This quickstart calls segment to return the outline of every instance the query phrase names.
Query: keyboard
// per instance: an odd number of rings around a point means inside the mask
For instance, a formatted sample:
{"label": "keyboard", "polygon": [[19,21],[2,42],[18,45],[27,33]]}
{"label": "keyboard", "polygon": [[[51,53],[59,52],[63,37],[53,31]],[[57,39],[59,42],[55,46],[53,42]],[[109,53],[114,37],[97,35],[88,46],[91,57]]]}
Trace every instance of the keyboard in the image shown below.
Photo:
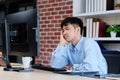
{"label": "keyboard", "polygon": [[34,64],[31,66],[33,69],[37,69],[49,71],[55,71],[53,72],[58,71],[67,71],[64,69],[60,69],[49,67],[45,66],[41,64]]}

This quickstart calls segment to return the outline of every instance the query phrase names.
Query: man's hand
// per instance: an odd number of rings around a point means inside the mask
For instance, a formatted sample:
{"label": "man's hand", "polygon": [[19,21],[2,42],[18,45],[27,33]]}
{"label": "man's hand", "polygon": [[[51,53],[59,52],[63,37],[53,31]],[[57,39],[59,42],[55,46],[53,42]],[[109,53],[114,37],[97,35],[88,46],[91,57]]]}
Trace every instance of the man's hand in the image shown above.
{"label": "man's hand", "polygon": [[0,57],[4,56],[3,55],[1,51],[0,53]]}
{"label": "man's hand", "polygon": [[68,65],[64,67],[63,68],[63,69],[68,70],[70,70],[72,66],[73,65]]}
{"label": "man's hand", "polygon": [[60,39],[60,45],[66,45],[64,44],[68,43],[63,37],[62,32],[61,30]]}

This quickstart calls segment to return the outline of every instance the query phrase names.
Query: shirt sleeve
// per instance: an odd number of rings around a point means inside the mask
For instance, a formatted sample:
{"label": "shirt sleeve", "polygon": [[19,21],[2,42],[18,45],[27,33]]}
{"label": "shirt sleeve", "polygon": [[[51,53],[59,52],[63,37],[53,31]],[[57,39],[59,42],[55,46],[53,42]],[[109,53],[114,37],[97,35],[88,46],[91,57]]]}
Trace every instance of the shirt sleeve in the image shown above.
{"label": "shirt sleeve", "polygon": [[67,46],[66,45],[62,46],[63,45],[58,45],[55,51],[52,52],[51,60],[50,63],[51,67],[56,68],[62,68],[68,64],[68,62],[64,55],[65,55],[67,50]]}

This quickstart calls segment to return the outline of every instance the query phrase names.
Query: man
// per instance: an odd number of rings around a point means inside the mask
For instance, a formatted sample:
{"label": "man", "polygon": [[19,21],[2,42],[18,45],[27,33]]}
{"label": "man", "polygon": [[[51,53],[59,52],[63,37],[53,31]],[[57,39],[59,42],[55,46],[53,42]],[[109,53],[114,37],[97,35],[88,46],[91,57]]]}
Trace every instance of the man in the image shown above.
{"label": "man", "polygon": [[89,38],[82,37],[83,25],[83,21],[82,23],[81,19],[74,17],[69,17],[65,19],[64,19],[61,24],[61,30],[60,43],[57,47],[56,49],[52,54],[51,63],[51,67],[56,68],[63,68],[67,70],[69,70],[74,64],[78,64],[79,66],[79,70],[82,71],[99,71],[100,74],[107,74],[107,66],[106,61],[102,54],[98,44],[93,40]]}

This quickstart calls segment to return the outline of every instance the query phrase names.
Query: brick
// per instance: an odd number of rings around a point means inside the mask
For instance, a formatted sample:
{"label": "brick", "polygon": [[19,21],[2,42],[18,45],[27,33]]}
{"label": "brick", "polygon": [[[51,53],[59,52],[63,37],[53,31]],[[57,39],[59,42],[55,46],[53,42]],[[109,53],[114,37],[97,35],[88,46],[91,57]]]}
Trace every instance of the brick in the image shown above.
{"label": "brick", "polygon": [[54,24],[48,24],[48,27],[54,27]]}
{"label": "brick", "polygon": [[52,52],[54,50],[51,49],[47,49],[48,52]]}
{"label": "brick", "polygon": [[59,6],[64,6],[65,4],[65,2],[61,2],[60,4],[59,2]]}
{"label": "brick", "polygon": [[58,31],[58,29],[56,28],[52,28],[51,31]]}
{"label": "brick", "polygon": [[46,49],[42,49],[44,48],[40,49],[42,51],[46,51]]}
{"label": "brick", "polygon": [[54,41],[54,44],[58,44],[60,42],[58,41]]}
{"label": "brick", "polygon": [[51,4],[46,4],[45,7],[47,8],[51,7]]}
{"label": "brick", "polygon": [[51,22],[47,20],[43,22],[47,24]]}
{"label": "brick", "polygon": [[65,6],[61,9],[67,10],[71,8],[69,6]]}
{"label": "brick", "polygon": [[62,2],[62,0],[57,0],[57,2]]}
{"label": "brick", "polygon": [[45,12],[45,14],[43,15],[48,16],[52,14],[49,12]]}
{"label": "brick", "polygon": [[52,39],[51,41],[47,41],[47,43],[53,44],[53,43]]}
{"label": "brick", "polygon": [[50,6],[54,7],[58,6],[58,3],[54,3]]}
{"label": "brick", "polygon": [[56,48],[58,46],[56,45],[50,45],[51,48]]}
{"label": "brick", "polygon": [[[45,41],[40,41],[42,44],[47,42]],[[46,47],[45,44],[44,46]]]}
{"label": "brick", "polygon": [[50,37],[44,37],[44,39],[50,39]]}
{"label": "brick", "polygon": [[57,23],[57,20],[52,20],[51,22],[53,23]]}
{"label": "brick", "polygon": [[72,1],[68,1],[70,2],[66,2],[66,5],[72,5]]}
{"label": "brick", "polygon": [[54,11],[54,8],[48,8],[48,11]]}
{"label": "brick", "polygon": [[54,36],[52,37],[50,38],[52,39],[56,39],[58,38]]}
{"label": "brick", "polygon": [[60,15],[65,14],[67,13],[64,11],[59,11],[59,13]]}
{"label": "brick", "polygon": [[46,0],[47,1],[44,0],[40,2],[42,3],[40,4],[47,4],[49,2]]}
{"label": "brick", "polygon": [[61,16],[60,15],[56,15],[55,18],[56,19],[61,19]]}
{"label": "brick", "polygon": [[68,10],[67,9],[66,14],[72,14],[72,10]]}
{"label": "brick", "polygon": [[47,28],[43,30],[46,32],[50,32],[50,30],[51,29]]}
{"label": "brick", "polygon": [[44,53],[44,56],[49,56],[49,53]]}
{"label": "brick", "polygon": [[50,13],[52,14],[50,15],[57,15],[59,13],[55,11]]}
{"label": "brick", "polygon": [[54,16],[48,16],[48,19],[54,19]]}
{"label": "brick", "polygon": [[59,11],[63,8],[60,7],[57,7],[56,6],[55,11]]}
{"label": "brick", "polygon": [[56,0],[49,0],[50,3],[52,3],[56,2]]}
{"label": "brick", "polygon": [[49,47],[48,43],[47,45],[44,45],[44,47]]}
{"label": "brick", "polygon": [[[43,23],[43,26],[41,23],[41,28],[46,28],[48,26],[44,24]],[[45,22],[46,21],[42,22],[45,23]]]}
{"label": "brick", "polygon": [[39,5],[38,8],[44,8],[44,5]]}
{"label": "brick", "polygon": [[63,15],[62,17],[63,19],[71,16],[69,15]]}
{"label": "brick", "polygon": [[49,35],[51,36],[55,35],[51,32],[49,32]]}

